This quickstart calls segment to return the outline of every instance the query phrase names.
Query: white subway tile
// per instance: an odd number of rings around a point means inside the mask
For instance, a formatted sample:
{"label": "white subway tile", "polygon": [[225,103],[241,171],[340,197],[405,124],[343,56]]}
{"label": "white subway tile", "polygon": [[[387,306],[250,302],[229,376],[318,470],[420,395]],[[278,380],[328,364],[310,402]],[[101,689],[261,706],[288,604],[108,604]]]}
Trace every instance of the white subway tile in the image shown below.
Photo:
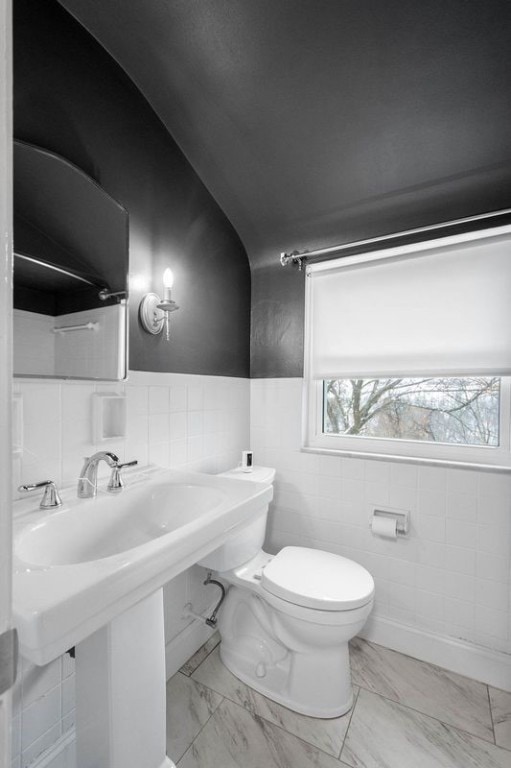
{"label": "white subway tile", "polygon": [[449,494],[464,494],[473,496],[477,496],[479,475],[479,472],[472,470],[456,469],[449,469],[447,472],[447,487]]}
{"label": "white subway tile", "polygon": [[180,411],[186,411],[187,407],[187,390],[185,386],[179,385],[170,385],[170,408],[171,412]]}
{"label": "white subway tile", "polygon": [[456,520],[447,519],[445,523],[446,527],[446,543],[452,545],[463,547],[475,550],[478,536],[477,526],[473,523],[468,523],[460,519]]}
{"label": "white subway tile", "polygon": [[44,696],[33,703],[22,712],[22,741],[21,745],[23,753],[44,734],[50,729],[60,724],[61,716],[60,685],[50,691]]}
{"label": "white subway tile", "polygon": [[389,506],[398,510],[412,512],[416,510],[417,495],[416,488],[412,486],[400,485],[391,485],[389,491]]}
{"label": "white subway tile", "polygon": [[443,468],[434,466],[420,466],[419,469],[418,485],[420,490],[432,490],[445,493],[447,488],[447,470]]}
{"label": "white subway tile", "polygon": [[45,666],[36,666],[25,660],[23,662],[22,694],[23,700],[23,708],[26,708],[48,693],[60,683],[61,679],[61,667],[60,658]]}
{"label": "white subway tile", "polygon": [[511,492],[511,475],[504,473],[479,472],[479,496],[494,495],[502,496],[509,499]]}
{"label": "white subway tile", "polygon": [[149,438],[149,417],[147,411],[136,411],[128,410],[127,417],[127,441],[134,442],[147,443]]}
{"label": "white subway tile", "polygon": [[495,555],[509,558],[510,554],[510,550],[509,531],[499,526],[485,525],[479,525],[477,528],[477,548],[481,551],[485,551]]}
{"label": "white subway tile", "polygon": [[510,598],[509,584],[493,581],[478,579],[476,581],[476,589],[475,598],[477,604],[499,611],[508,611]]}
{"label": "white subway tile", "polygon": [[419,564],[416,569],[416,582],[418,589],[430,593],[434,593],[440,595],[444,595],[444,584],[446,576],[445,571],[432,567]]}
{"label": "white subway tile", "polygon": [[475,601],[475,578],[472,576],[451,571],[446,574],[443,586],[443,592],[446,597],[450,597],[474,603]]}
{"label": "white subway tile", "polygon": [[444,604],[444,598],[438,594],[425,591],[419,590],[417,594],[417,602],[416,607],[417,615],[421,617],[424,620],[435,622],[443,622],[445,617]]}
{"label": "white subway tile", "polygon": [[401,463],[395,463],[391,465],[390,479],[391,485],[401,485],[410,488],[416,489],[418,484],[418,468],[412,465]]}
{"label": "white subway tile", "polygon": [[187,433],[189,437],[193,437],[202,436],[204,433],[204,426],[203,413],[199,411],[192,411],[187,414]]}
{"label": "white subway tile", "polygon": [[441,543],[445,543],[445,520],[441,517],[437,517],[429,515],[419,515],[417,521],[417,527],[420,537],[430,541]]}
{"label": "white subway tile", "polygon": [[433,490],[428,488],[418,491],[417,511],[421,514],[436,516],[445,516],[447,507],[446,502],[446,497],[444,491]]}
{"label": "white subway tile", "polygon": [[365,462],[364,460],[351,457],[342,458],[341,474],[344,478],[354,480],[363,480],[365,475]]}
{"label": "white subway tile", "polygon": [[187,409],[190,411],[198,411],[203,409],[204,391],[203,387],[199,385],[193,385],[188,387],[187,394]]}
{"label": "white subway tile", "polygon": [[446,545],[445,550],[445,566],[448,570],[466,574],[467,575],[475,575],[476,571],[476,552],[472,549],[462,547]]}
{"label": "white subway tile", "polygon": [[499,611],[487,606],[479,605],[475,605],[475,618],[477,626],[483,628],[485,633],[493,637],[503,640],[508,640],[508,615],[507,611]]}
{"label": "white subway tile", "polygon": [[169,388],[166,386],[149,386],[149,412],[152,414],[165,414],[169,412],[170,403],[169,396]]}
{"label": "white subway tile", "polygon": [[478,499],[477,510],[477,520],[482,524],[499,526],[503,532],[509,531],[511,524],[511,497],[504,495],[496,495],[492,496],[484,495],[480,495]]}
{"label": "white subway tile", "polygon": [[444,603],[445,615],[447,621],[466,630],[473,630],[475,615],[474,603],[448,597],[445,597]]}
{"label": "white subway tile", "polygon": [[129,384],[129,382],[126,387],[127,409],[128,413],[143,413],[147,414],[149,409],[149,388],[146,386]]}
{"label": "white subway tile", "polygon": [[477,496],[468,494],[456,493],[450,493],[447,498],[447,517],[452,519],[469,522],[475,522],[477,518]]}
{"label": "white subway tile", "polygon": [[322,455],[318,457],[318,475],[327,475],[335,477],[341,476],[343,467],[342,458],[335,456]]}
{"label": "white subway tile", "polygon": [[417,559],[418,563],[435,568],[444,568],[447,562],[446,545],[439,543],[422,539],[418,540]]}
{"label": "white subway tile", "polygon": [[169,419],[167,414],[153,414],[155,413],[149,415],[148,426],[149,430],[148,434],[150,446],[152,443],[169,442]]}
{"label": "white subway tile", "polygon": [[405,561],[392,558],[388,558],[388,578],[392,581],[406,585],[409,587],[415,587],[416,579],[416,563]]}
{"label": "white subway tile", "polygon": [[476,574],[478,578],[506,582],[509,578],[509,557],[496,556],[487,552],[478,551],[476,554]]}
{"label": "white subway tile", "polygon": [[391,464],[385,461],[371,460],[367,460],[365,463],[365,479],[370,483],[389,484],[390,478]]}
{"label": "white subway tile", "polygon": [[168,442],[163,442],[159,443],[149,443],[149,459],[150,463],[162,467],[166,467],[170,466],[170,447]]}
{"label": "white subway tile", "polygon": [[74,709],[75,703],[75,674],[70,676],[66,677],[62,684],[62,700],[61,704],[63,717],[68,714]]}

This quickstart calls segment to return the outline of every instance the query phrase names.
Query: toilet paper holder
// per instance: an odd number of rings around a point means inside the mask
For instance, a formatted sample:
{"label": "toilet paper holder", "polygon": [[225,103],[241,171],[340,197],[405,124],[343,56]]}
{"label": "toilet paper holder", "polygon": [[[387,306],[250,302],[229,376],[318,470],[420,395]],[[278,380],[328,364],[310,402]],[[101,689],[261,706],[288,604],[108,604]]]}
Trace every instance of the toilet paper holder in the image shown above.
{"label": "toilet paper holder", "polygon": [[409,530],[409,519],[410,515],[409,511],[403,510],[398,510],[390,508],[378,507],[379,508],[374,508],[369,522],[369,526],[372,530],[372,523],[375,518],[384,518],[396,520],[396,531],[398,535],[407,535]]}

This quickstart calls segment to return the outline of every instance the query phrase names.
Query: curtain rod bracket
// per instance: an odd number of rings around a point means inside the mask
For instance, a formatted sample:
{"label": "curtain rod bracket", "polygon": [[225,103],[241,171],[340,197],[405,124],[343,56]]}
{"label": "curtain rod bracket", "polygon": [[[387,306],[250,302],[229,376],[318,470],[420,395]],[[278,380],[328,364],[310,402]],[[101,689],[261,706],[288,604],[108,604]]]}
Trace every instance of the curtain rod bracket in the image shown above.
{"label": "curtain rod bracket", "polygon": [[300,253],[300,252],[296,250],[288,254],[284,252],[280,254],[280,260],[281,266],[285,267],[290,263],[298,265],[298,270],[302,271],[303,267],[303,263],[305,259],[305,252]]}

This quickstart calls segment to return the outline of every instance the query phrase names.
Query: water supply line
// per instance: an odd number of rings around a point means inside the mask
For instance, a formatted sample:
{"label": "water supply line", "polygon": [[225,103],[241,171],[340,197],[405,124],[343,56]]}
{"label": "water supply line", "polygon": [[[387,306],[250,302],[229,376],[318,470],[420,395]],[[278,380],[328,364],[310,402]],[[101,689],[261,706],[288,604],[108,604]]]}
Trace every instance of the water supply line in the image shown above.
{"label": "water supply line", "polygon": [[193,611],[192,603],[187,603],[184,607],[184,611],[183,615],[186,617],[190,617],[203,622],[210,627],[215,628],[217,624],[217,614],[226,596],[226,590],[222,583],[211,578],[212,572],[208,571],[206,579],[203,583],[205,585],[213,584],[217,586],[221,589],[221,595],[219,600],[209,617],[205,617]]}

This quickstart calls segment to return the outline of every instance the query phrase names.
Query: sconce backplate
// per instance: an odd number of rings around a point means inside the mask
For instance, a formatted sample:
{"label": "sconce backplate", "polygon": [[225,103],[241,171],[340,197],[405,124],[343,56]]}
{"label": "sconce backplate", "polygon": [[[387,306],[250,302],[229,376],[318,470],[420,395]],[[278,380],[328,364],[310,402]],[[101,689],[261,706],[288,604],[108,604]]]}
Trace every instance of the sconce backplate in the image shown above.
{"label": "sconce backplate", "polygon": [[164,312],[157,307],[161,303],[161,299],[156,293],[147,293],[143,298],[140,304],[139,311],[139,317],[143,328],[149,333],[156,335],[161,332],[164,324]]}

